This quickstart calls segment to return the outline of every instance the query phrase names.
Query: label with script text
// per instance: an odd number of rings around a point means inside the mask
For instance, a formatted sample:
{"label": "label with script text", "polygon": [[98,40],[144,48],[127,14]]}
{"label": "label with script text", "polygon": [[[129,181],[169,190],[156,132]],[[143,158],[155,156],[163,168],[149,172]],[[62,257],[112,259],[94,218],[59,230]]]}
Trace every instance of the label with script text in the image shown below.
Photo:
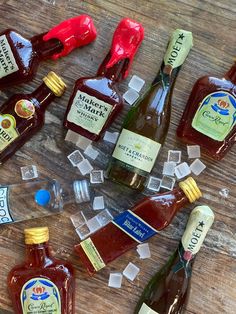
{"label": "label with script text", "polygon": [[0,36],[0,79],[10,74],[15,72],[19,69],[12,52],[11,48],[5,35],[1,35],[3,36]]}
{"label": "label with script text", "polygon": [[13,219],[11,215],[9,207],[8,192],[8,187],[0,187],[0,224],[3,224],[13,222]]}

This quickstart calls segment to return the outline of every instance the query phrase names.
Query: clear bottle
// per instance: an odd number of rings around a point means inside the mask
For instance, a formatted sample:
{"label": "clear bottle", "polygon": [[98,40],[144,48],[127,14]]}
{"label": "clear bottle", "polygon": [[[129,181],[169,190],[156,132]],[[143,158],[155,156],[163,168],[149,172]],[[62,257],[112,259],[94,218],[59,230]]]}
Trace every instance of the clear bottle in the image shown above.
{"label": "clear bottle", "polygon": [[76,203],[78,204],[89,201],[93,192],[92,191],[89,182],[86,180],[75,181],[69,184],[61,185],[57,180],[39,180],[35,181],[5,186],[0,186],[0,225],[10,223],[36,218],[58,213],[62,212],[65,204]]}
{"label": "clear bottle", "polygon": [[189,296],[192,267],[194,261],[197,253],[200,249],[206,235],[214,220],[214,213],[208,206],[202,205],[204,206],[198,206],[191,212],[187,226],[177,249],[163,268],[155,274],[145,288],[139,300],[134,313],[137,314],[179,314],[183,313],[185,307]]}
{"label": "clear bottle", "polygon": [[48,314],[52,313],[57,314],[74,314],[75,312],[74,306],[75,284],[74,270],[72,266],[69,262],[58,260],[52,257],[49,242],[49,231],[47,227],[42,227],[36,228],[25,229],[26,258],[23,264],[15,266],[10,272],[8,276],[8,286],[14,310],[18,314],[37,314],[41,313]]}
{"label": "clear bottle", "polygon": [[175,81],[183,63],[185,60],[192,46],[192,33],[184,30],[177,29],[173,32],[163,61],[160,69],[150,88],[146,92],[129,112],[125,121],[120,135],[112,155],[111,161],[107,171],[109,178],[117,182],[138,190],[143,190],[147,177],[153,168],[160,149],[164,142],[167,134],[170,122],[171,106],[171,98]]}

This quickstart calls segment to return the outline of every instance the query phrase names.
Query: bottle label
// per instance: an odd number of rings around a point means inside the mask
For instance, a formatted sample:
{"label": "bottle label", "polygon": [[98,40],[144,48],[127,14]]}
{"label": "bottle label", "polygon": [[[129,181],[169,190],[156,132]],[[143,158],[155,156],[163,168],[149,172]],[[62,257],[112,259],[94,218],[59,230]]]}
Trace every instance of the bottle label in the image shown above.
{"label": "bottle label", "polygon": [[96,247],[90,237],[80,243],[81,246],[91,263],[96,271],[98,271],[106,266]]}
{"label": "bottle label", "polygon": [[232,130],[236,124],[236,98],[227,92],[223,91],[219,91],[210,94],[205,97],[199,105],[199,107],[193,119],[192,123],[192,127],[201,133],[217,141],[223,141]]}
{"label": "bottle label", "polygon": [[153,167],[160,149],[161,144],[154,141],[148,138],[130,131],[126,129],[123,129],[120,135],[115,148],[112,156],[117,159],[129,165],[133,168],[137,168],[142,170],[148,173],[150,173]]}
{"label": "bottle label", "polygon": [[51,281],[47,279],[41,278],[32,278],[23,285],[21,292],[21,298],[22,314],[62,314],[61,307],[61,299],[59,291],[56,285]]}
{"label": "bottle label", "polygon": [[21,99],[23,100],[19,100],[15,105],[15,106],[14,110],[19,117],[26,119],[30,118],[35,112],[35,108],[33,104],[29,101],[25,99]]}
{"label": "bottle label", "polygon": [[157,314],[159,313],[153,310],[148,306],[144,303],[143,302],[142,306],[139,311],[138,314]]}
{"label": "bottle label", "polygon": [[1,35],[3,36],[0,36],[0,79],[6,76],[19,70],[10,46],[5,35]]}
{"label": "bottle label", "polygon": [[105,102],[78,90],[75,96],[69,112],[67,118],[68,121],[73,123],[94,134],[99,135],[103,127],[112,111],[113,106]]}
{"label": "bottle label", "polygon": [[9,114],[3,114],[5,115],[0,115],[0,152],[1,152],[8,147],[7,146],[11,144],[17,137],[18,139],[19,134],[16,128],[16,122],[15,117]]}
{"label": "bottle label", "polygon": [[113,223],[120,229],[137,242],[140,243],[145,241],[156,234],[157,234],[157,230],[155,229],[133,212],[129,210],[128,210],[116,216],[112,222]]}
{"label": "bottle label", "polygon": [[9,200],[8,191],[8,187],[0,187],[0,224],[3,224],[13,222],[13,218],[11,216],[9,206]]}

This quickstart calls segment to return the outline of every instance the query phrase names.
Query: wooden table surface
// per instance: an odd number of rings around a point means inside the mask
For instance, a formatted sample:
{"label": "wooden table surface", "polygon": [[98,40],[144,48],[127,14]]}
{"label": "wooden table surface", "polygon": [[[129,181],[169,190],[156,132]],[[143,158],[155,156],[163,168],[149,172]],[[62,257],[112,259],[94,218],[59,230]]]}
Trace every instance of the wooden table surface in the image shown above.
{"label": "wooden table surface", "polygon": [[[90,14],[98,30],[97,40],[89,46],[75,51],[67,57],[56,62],[48,61],[41,64],[37,75],[32,83],[1,92],[0,97],[1,104],[14,93],[21,91],[32,92],[40,83],[42,78],[48,71],[53,70],[62,75],[68,85],[65,95],[49,106],[44,128],[13,157],[1,167],[1,184],[21,183],[20,167],[33,164],[37,166],[42,178],[55,178],[63,182],[81,178],[79,171],[75,171],[68,161],[66,156],[74,150],[75,146],[63,140],[66,132],[61,125],[69,97],[75,80],[80,77],[94,75],[110,46],[112,35],[119,21],[127,16],[141,22],[145,28],[145,39],[134,61],[129,78],[120,85],[120,91],[125,92],[130,76],[134,74],[141,76],[147,83],[151,82],[158,70],[164,54],[170,33],[176,28],[182,28],[193,32],[194,46],[178,77],[172,100],[172,115],[169,133],[153,173],[159,176],[169,149],[182,149],[183,160],[187,161],[186,146],[175,139],[175,132],[193,84],[199,77],[209,74],[221,77],[230,67],[235,56],[236,0],[215,1],[207,0],[153,1],[135,0],[83,0],[28,1],[18,0],[0,0],[0,25],[1,31],[7,28],[16,28],[28,37],[45,31],[62,20],[84,13]],[[179,241],[189,214],[193,206],[186,207],[178,214],[171,225],[163,232],[150,240],[152,259],[140,260],[134,249],[112,263],[91,279],[73,252],[73,246],[80,241],[72,226],[69,218],[72,213],[92,205],[70,207],[61,215],[4,226],[0,227],[0,257],[1,265],[0,280],[2,287],[0,297],[0,314],[12,313],[11,301],[7,292],[6,278],[10,269],[24,259],[23,228],[47,225],[50,229],[53,252],[56,257],[70,260],[76,269],[76,314],[100,313],[131,314],[144,287],[151,277],[167,260]],[[196,179],[205,195],[198,204],[206,204],[212,207],[216,216],[215,222],[207,237],[194,265],[191,293],[186,313],[207,314],[236,313],[236,263],[236,193],[235,166],[236,148],[235,146],[222,162],[215,162],[203,156],[202,160],[208,168]],[[104,195],[107,207],[119,210],[127,209],[143,196],[107,181],[96,188],[97,195]],[[138,277],[133,283],[124,279],[122,289],[114,289],[107,286],[110,271],[122,271],[130,260],[142,269]],[[101,141],[94,146],[100,151],[99,157],[91,164],[98,169],[106,169],[113,146]],[[128,104],[109,130],[119,132],[124,117],[128,109]],[[222,198],[218,192],[223,188],[230,188],[229,198]]]}

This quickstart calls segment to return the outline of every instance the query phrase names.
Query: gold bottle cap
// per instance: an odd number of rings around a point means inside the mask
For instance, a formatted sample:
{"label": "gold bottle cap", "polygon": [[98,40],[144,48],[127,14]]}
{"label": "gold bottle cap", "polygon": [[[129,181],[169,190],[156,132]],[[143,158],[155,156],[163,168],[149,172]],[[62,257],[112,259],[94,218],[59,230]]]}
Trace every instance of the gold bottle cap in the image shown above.
{"label": "gold bottle cap", "polygon": [[66,87],[66,85],[63,81],[55,72],[52,71],[48,73],[48,75],[43,78],[44,83],[46,84],[49,89],[51,89],[51,90],[55,95],[59,97],[62,96],[65,91]]}
{"label": "gold bottle cap", "polygon": [[26,229],[24,230],[25,238],[25,244],[40,244],[48,241],[49,239],[49,231],[48,227],[38,227],[36,228],[32,228]]}
{"label": "gold bottle cap", "polygon": [[181,188],[191,203],[194,202],[202,196],[202,194],[195,181],[192,177],[190,177],[185,180],[179,183],[180,188]]}

